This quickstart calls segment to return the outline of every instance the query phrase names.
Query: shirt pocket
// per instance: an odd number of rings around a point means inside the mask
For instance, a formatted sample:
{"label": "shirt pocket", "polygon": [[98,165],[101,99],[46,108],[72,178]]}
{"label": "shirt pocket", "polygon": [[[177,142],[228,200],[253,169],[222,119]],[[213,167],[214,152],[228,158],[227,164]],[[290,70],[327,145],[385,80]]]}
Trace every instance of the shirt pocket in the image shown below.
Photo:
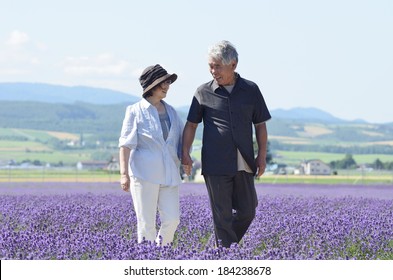
{"label": "shirt pocket", "polygon": [[145,127],[146,128],[139,128],[137,132],[139,137],[144,138],[150,139],[154,138],[154,134],[152,130]]}
{"label": "shirt pocket", "polygon": [[145,119],[144,120],[138,123],[138,127],[137,131],[138,137],[139,138],[142,145],[146,143],[146,141],[149,142],[153,139],[155,138],[157,133],[155,131],[154,124],[150,121],[152,120]]}
{"label": "shirt pocket", "polygon": [[209,104],[205,104],[205,111],[207,115],[213,117],[213,118],[224,119],[229,119],[229,114],[228,116],[229,109],[228,98],[220,97],[222,96],[217,96],[217,97],[213,99],[212,98],[210,103]]}
{"label": "shirt pocket", "polygon": [[254,109],[254,106],[251,104],[241,104],[240,107],[241,120],[248,123],[251,122],[252,122],[252,118]]}

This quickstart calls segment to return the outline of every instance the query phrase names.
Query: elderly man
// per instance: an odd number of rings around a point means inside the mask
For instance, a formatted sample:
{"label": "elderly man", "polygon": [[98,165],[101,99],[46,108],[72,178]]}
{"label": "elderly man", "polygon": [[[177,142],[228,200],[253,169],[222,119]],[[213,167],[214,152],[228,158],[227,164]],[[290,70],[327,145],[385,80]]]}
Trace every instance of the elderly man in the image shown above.
{"label": "elderly man", "polygon": [[[238,54],[235,47],[229,41],[221,41],[209,49],[208,56],[208,64],[213,80],[201,85],[194,95],[183,134],[183,145],[182,164],[186,173],[190,174],[193,163],[189,153],[193,142],[198,124],[203,121],[202,171],[209,195],[215,230],[216,243],[228,248],[233,243],[238,243],[243,237],[255,216],[255,209],[258,203],[254,182],[254,175],[261,176],[264,172],[266,165],[267,141],[267,131],[265,122],[271,118],[270,114],[263,97],[258,87],[254,82],[244,79],[235,71],[238,63]],[[255,129],[256,140],[258,148],[256,159],[253,146],[253,125]]]}

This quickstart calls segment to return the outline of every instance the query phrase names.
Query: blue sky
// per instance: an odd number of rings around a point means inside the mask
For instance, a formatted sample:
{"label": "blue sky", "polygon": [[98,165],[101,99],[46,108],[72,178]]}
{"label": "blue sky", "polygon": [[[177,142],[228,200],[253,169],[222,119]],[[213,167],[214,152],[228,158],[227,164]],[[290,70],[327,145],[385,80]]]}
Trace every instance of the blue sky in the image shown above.
{"label": "blue sky", "polygon": [[169,71],[177,73],[180,78],[172,85],[166,101],[175,106],[189,105],[197,86],[211,79],[207,65],[206,54],[208,46],[223,39],[231,41],[239,51],[239,64],[237,69],[241,76],[254,81],[258,84],[270,109],[302,107],[316,107],[346,120],[363,119],[373,123],[393,122],[393,15],[393,1],[387,0],[340,0],[321,1],[291,0],[192,0],[140,1],[112,0],[108,1],[78,0],[55,1],[43,0],[23,0],[1,1],[0,18],[0,82],[35,82],[66,85],[81,85],[113,89],[136,95],[142,94],[137,77],[146,66],[159,63]]}

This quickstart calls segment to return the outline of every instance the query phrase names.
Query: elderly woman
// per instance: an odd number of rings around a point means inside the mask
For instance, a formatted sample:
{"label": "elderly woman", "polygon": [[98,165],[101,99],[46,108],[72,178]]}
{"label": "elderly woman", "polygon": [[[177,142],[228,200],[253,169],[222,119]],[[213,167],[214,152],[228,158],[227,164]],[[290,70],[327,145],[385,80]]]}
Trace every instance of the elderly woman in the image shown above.
{"label": "elderly woman", "polygon": [[[183,129],[183,124],[173,107],[163,101],[171,85],[177,78],[177,74],[168,74],[166,70],[157,64],[146,68],[139,79],[143,90],[143,98],[139,102],[127,107],[119,141],[119,146],[121,186],[124,191],[130,190],[137,219],[137,234],[139,243],[145,240],[154,241],[159,245],[167,245],[173,241],[174,234],[179,223],[179,198],[178,187],[181,182],[179,169],[180,165],[181,137]],[[156,218],[157,208],[160,216],[161,225],[157,234],[156,227]]]}

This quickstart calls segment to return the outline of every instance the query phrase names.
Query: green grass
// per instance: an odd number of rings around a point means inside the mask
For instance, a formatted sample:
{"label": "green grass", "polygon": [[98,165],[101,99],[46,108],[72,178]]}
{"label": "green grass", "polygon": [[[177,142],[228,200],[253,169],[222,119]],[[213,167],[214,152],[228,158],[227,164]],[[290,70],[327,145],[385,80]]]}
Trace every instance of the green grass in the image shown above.
{"label": "green grass", "polygon": [[[59,182],[63,181],[72,182],[81,182],[85,181],[90,182],[117,182],[119,179],[118,171],[110,172],[103,170],[78,170],[75,168],[67,168],[57,169],[41,168],[39,169],[0,169],[0,182],[22,182],[26,181],[53,182]],[[277,175],[264,175],[255,181],[256,183],[277,184],[393,184],[393,173],[372,173],[364,174],[354,173],[342,173],[341,175],[333,176],[321,176]],[[201,176],[197,176],[195,183],[205,184]]]}
{"label": "green grass", "polygon": [[[377,257],[382,260],[393,260],[393,253],[388,253],[383,250],[382,250],[378,253]],[[388,247],[393,248],[393,240],[390,240],[388,243]]]}
{"label": "green grass", "polygon": [[[0,128],[0,162],[4,164],[11,160],[18,162],[38,160],[43,163],[57,164],[61,162],[65,165],[71,167],[75,167],[76,163],[81,161],[91,160],[101,151],[97,149],[83,150],[74,149],[66,150],[55,150],[44,143],[51,138],[54,138],[49,131],[43,131],[24,129]],[[341,183],[391,183],[393,179],[393,171],[384,175],[362,174],[358,172],[353,174],[353,171],[340,171],[338,176],[322,176],[317,178],[313,176],[265,176],[260,179],[261,182],[276,183],[324,183],[330,184]],[[273,155],[273,160],[278,163],[283,163],[293,166],[298,166],[302,160],[319,159],[326,163],[330,163],[331,161],[342,160],[346,155],[338,153],[306,152],[285,151],[272,151]],[[354,154],[353,157],[358,164],[363,163],[373,163],[377,158],[383,162],[392,161],[392,156],[384,154],[372,154],[360,155]],[[29,171],[26,178],[54,178],[58,177],[70,180],[75,177],[75,173],[62,172],[58,175],[50,174],[49,170],[43,175],[41,171],[34,175]],[[195,139],[191,156],[197,160],[201,160],[201,150],[202,140]],[[0,175],[3,179],[10,175],[14,178],[23,176],[23,174],[12,175],[3,170]],[[30,140],[24,141],[6,140],[16,136],[22,136]],[[106,178],[105,175],[97,175],[96,178],[106,181],[111,179]],[[114,148],[112,152],[116,153],[118,149]],[[84,176],[84,173],[77,176]],[[88,178],[91,174],[86,175]]]}
{"label": "green grass", "polygon": [[110,172],[102,170],[77,170],[76,168],[60,169],[51,169],[44,168],[40,169],[0,169],[0,182],[68,182],[115,182],[119,181],[120,177],[117,172]]}
{"label": "green grass", "polygon": [[45,163],[57,164],[61,162],[65,165],[76,165],[77,161],[91,160],[91,151],[43,151],[39,152],[29,151],[27,149],[33,149],[29,147],[22,151],[17,151],[7,150],[9,151],[0,150],[0,160],[7,162],[13,160],[17,162],[21,162],[27,160],[33,161],[38,160]]}
{"label": "green grass", "polygon": [[20,141],[2,140],[4,141],[0,141],[1,147],[0,146],[0,151],[4,151],[11,150],[11,151],[16,150],[52,150],[46,145],[38,142],[30,141]]}
{"label": "green grass", "polygon": [[195,139],[193,143],[192,148],[191,157],[197,159],[197,160],[201,160],[201,149],[200,149],[202,146],[202,140],[196,139]]}
{"label": "green grass", "polygon": [[[274,150],[276,151],[271,151],[273,155],[273,161],[277,163],[282,163],[293,166],[298,166],[303,160],[319,159],[328,164],[332,161],[342,160],[345,156],[345,154],[339,153],[310,152],[296,151],[288,151]],[[392,155],[384,154],[352,154],[353,157],[357,164],[373,163],[377,158],[383,162],[388,162],[393,160]],[[193,158],[200,160],[201,156],[201,150],[194,148],[191,154]],[[195,140],[193,144],[194,147],[201,147],[201,140]]]}
{"label": "green grass", "polygon": [[390,174],[383,175],[373,176],[369,174],[363,175],[350,174],[352,175],[324,176],[315,176],[283,175],[264,175],[260,178],[256,180],[256,183],[281,184],[393,184],[393,174],[389,175]]}
{"label": "green grass", "polygon": [[[29,141],[33,141],[46,142],[52,138],[58,138],[53,135],[53,131],[37,130],[28,129],[8,128],[0,128],[0,140],[1,138],[10,137],[23,137],[29,140]],[[74,137],[78,138],[80,136],[70,133],[65,133],[71,135]]]}
{"label": "green grass", "polygon": [[[0,128],[0,163],[4,165],[12,160],[19,163],[25,161],[39,161],[44,163],[57,164],[61,162],[65,165],[70,166],[74,166],[80,161],[93,160],[93,155],[101,151],[97,149],[69,149],[65,150],[55,149],[46,143],[50,140],[56,138],[61,140],[68,139],[68,137],[80,137],[70,133],[58,133],[51,131],[46,131],[26,129]],[[90,136],[87,133],[85,137]],[[106,149],[105,152],[109,152]]]}
{"label": "green grass", "polygon": [[53,137],[51,136],[46,132],[44,131],[26,129],[6,128],[0,128],[0,137],[22,137],[26,138],[30,141],[36,141],[38,140],[43,142],[48,140]]}

